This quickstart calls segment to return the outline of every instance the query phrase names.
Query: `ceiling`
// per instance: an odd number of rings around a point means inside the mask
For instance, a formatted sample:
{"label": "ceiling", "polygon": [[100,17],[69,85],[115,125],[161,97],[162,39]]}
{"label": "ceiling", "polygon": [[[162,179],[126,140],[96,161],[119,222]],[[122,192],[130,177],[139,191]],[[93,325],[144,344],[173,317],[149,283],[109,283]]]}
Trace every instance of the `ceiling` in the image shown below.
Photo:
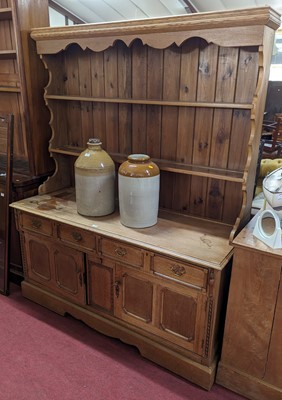
{"label": "ceiling", "polygon": [[53,2],[66,9],[84,22],[102,22],[117,21],[131,19],[140,19],[165,16],[174,15],[187,14],[193,10],[201,12],[241,8],[255,7],[269,5],[282,14],[282,0],[212,0],[208,1],[204,0],[118,0],[54,0]]}

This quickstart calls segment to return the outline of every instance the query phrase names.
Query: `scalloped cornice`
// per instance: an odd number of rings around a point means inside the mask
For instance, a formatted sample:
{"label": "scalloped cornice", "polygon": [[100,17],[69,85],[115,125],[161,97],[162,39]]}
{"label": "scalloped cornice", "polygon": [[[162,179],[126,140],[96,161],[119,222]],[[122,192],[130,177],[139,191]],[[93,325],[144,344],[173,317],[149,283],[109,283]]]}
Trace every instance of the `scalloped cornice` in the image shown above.
{"label": "scalloped cornice", "polygon": [[[280,25],[280,15],[270,7],[253,8],[218,12],[212,12],[192,14],[180,16],[106,23],[88,24],[59,27],[51,27],[34,29],[31,33],[31,37],[37,42],[37,49],[39,54],[54,53],[60,51],[70,44],[75,43],[79,44],[83,49],[88,48],[98,51],[103,50],[107,47],[111,46],[116,40],[122,40],[129,46],[133,40],[139,38],[145,43],[157,48],[163,48],[175,42],[178,46],[185,40],[193,36],[201,36],[209,42],[214,42],[220,45],[234,45],[240,43],[248,45],[260,45],[262,39],[261,26],[267,26],[275,31]],[[232,28],[233,30],[228,29],[230,35],[224,28]]]}

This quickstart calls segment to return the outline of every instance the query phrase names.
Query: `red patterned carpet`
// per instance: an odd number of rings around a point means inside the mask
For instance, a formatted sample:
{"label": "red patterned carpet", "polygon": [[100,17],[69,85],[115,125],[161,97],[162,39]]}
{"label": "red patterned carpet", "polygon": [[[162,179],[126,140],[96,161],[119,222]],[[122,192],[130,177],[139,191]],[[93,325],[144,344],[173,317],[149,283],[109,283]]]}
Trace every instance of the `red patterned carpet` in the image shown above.
{"label": "red patterned carpet", "polygon": [[244,398],[217,385],[213,386],[212,390],[208,392],[175,375],[140,356],[136,349],[117,340],[106,337],[98,333],[71,317],[62,317],[22,297],[19,286],[12,286],[10,297],[0,296],[0,400],[125,400],[239,400]]}

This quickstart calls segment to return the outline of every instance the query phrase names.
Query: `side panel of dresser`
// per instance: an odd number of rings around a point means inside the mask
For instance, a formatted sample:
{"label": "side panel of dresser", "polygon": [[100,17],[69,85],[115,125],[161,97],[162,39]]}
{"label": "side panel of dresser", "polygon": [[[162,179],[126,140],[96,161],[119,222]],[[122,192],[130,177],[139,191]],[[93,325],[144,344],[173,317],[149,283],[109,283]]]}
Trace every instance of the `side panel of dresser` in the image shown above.
{"label": "side panel of dresser", "polygon": [[[118,241],[102,237],[91,232],[24,212],[16,211],[18,226],[20,233],[25,268],[25,279],[22,285],[23,295],[61,314],[69,313],[101,332],[137,346],[141,354],[209,390],[214,380],[216,346],[212,339],[216,334],[219,307],[215,302],[210,304],[214,281],[221,281],[220,273],[214,280],[214,273],[203,267],[195,266]],[[219,297],[216,291],[215,298]]]}
{"label": "side panel of dresser", "polygon": [[235,248],[231,283],[229,295],[222,354],[216,382],[252,399],[258,400],[281,399],[282,393],[282,371],[281,367],[282,351],[282,327],[281,322],[282,314],[281,310],[282,304],[281,272],[282,262],[280,258],[264,255],[258,251],[247,249]]}

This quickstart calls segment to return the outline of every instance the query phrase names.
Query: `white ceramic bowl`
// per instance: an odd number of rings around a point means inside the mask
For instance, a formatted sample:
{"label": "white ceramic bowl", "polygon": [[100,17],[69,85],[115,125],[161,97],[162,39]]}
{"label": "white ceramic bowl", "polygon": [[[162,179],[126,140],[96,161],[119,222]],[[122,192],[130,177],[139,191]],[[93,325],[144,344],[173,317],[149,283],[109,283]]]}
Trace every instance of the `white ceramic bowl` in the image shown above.
{"label": "white ceramic bowl", "polygon": [[264,178],[263,183],[263,190],[266,200],[272,208],[281,208],[282,206],[282,167],[275,170]]}

